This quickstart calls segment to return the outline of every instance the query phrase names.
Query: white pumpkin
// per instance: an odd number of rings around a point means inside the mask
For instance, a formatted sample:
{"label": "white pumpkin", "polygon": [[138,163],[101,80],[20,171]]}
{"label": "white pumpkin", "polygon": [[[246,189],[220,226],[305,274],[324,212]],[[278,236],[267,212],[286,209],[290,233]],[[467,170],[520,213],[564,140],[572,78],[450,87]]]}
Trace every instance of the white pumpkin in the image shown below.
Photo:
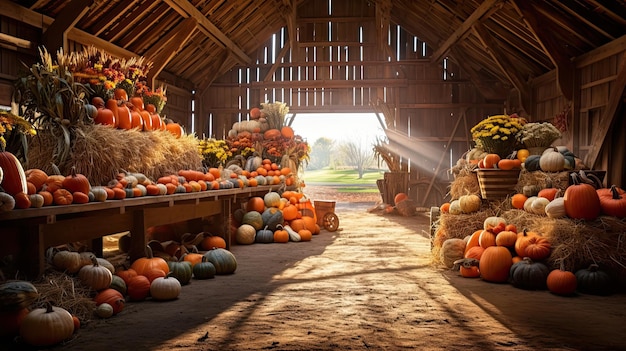
{"label": "white pumpkin", "polygon": [[545,208],[550,202],[551,201],[543,197],[538,197],[532,202],[531,207],[531,209],[532,213],[540,215],[545,215]]}
{"label": "white pumpkin", "polygon": [[475,212],[479,210],[481,205],[481,201],[480,197],[474,194],[469,194],[471,195],[464,195],[459,198],[459,204],[462,212],[465,213],[471,213]]}
{"label": "white pumpkin", "polygon": [[457,215],[462,213],[459,200],[457,199],[458,200],[453,200],[450,204],[449,213],[453,215]]}
{"label": "white pumpkin", "polygon": [[97,306],[95,311],[97,315],[101,318],[109,318],[113,315],[114,311],[112,306],[110,304],[106,303],[101,303],[101,304]]}
{"label": "white pumpkin", "polygon": [[496,216],[489,216],[491,217],[487,217],[484,221],[483,229],[486,230],[490,228],[490,227],[493,228],[497,227],[501,223],[507,224],[506,219]]}
{"label": "white pumpkin", "polygon": [[557,148],[549,148],[542,154],[539,160],[539,165],[542,171],[547,172],[559,172],[565,170],[565,159],[564,155],[559,152]]}
{"label": "white pumpkin", "polygon": [[532,208],[532,204],[534,200],[538,198],[537,196],[530,196],[532,197],[528,197],[524,204],[524,207],[523,207],[526,212],[533,213]]}

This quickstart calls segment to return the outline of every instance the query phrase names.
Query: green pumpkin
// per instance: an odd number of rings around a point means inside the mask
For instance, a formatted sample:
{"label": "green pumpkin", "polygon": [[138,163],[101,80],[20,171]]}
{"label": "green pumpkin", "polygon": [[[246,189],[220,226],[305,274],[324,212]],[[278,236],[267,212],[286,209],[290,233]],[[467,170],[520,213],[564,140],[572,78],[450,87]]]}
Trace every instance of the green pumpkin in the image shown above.
{"label": "green pumpkin", "polygon": [[280,199],[281,197],[279,193],[275,192],[267,192],[269,193],[265,194],[263,198],[265,203],[265,206],[269,208],[270,207],[278,207],[280,204]]}
{"label": "green pumpkin", "polygon": [[38,290],[36,288],[33,284],[27,281],[9,281],[0,285],[0,311],[16,311],[29,306],[36,301],[39,296]]}
{"label": "green pumpkin", "polygon": [[171,276],[175,278],[179,281],[182,286],[189,283],[192,277],[193,272],[192,271],[192,267],[191,262],[187,261],[169,261],[168,264]]}
{"label": "green pumpkin", "polygon": [[544,264],[540,262],[535,262],[526,256],[523,260],[516,263],[511,266],[509,275],[509,279],[512,285],[518,288],[529,290],[543,290],[547,288],[546,283],[548,274],[550,273],[550,269]]}
{"label": "green pumpkin", "polygon": [[262,215],[262,219],[264,224],[266,228],[272,231],[276,230],[277,226],[282,224],[284,221],[282,211],[275,207],[270,207],[265,210]]}
{"label": "green pumpkin", "polygon": [[273,243],[274,241],[274,234],[272,230],[267,229],[267,227],[264,228],[266,229],[258,230],[255,237],[255,242],[258,243]]}
{"label": "green pumpkin", "polygon": [[263,228],[263,220],[262,216],[259,212],[255,211],[249,211],[244,215],[242,220],[242,224],[248,224],[252,226],[255,230],[259,230]]}
{"label": "green pumpkin", "polygon": [[259,175],[254,178],[256,179],[259,186],[266,185],[267,185],[267,181],[265,177],[260,175]]}
{"label": "green pumpkin", "polygon": [[524,162],[524,166],[527,171],[537,171],[541,170],[541,169],[539,165],[539,161],[541,157],[540,155],[529,155]]}
{"label": "green pumpkin", "polygon": [[237,262],[235,257],[230,251],[220,248],[210,250],[203,255],[207,257],[207,261],[211,262],[215,267],[217,276],[218,275],[230,274],[234,273],[237,267]]}
{"label": "green pumpkin", "polygon": [[110,289],[111,288],[120,292],[124,297],[127,293],[127,287],[125,282],[120,276],[114,275],[112,277],[112,281],[110,285]]}
{"label": "green pumpkin", "polygon": [[195,279],[209,279],[214,278],[216,273],[216,269],[214,265],[210,262],[208,260],[206,256],[203,256],[202,261],[193,266],[193,275]]}
{"label": "green pumpkin", "polygon": [[609,274],[605,271],[600,269],[597,264],[591,264],[590,267],[576,271],[575,275],[577,279],[577,290],[581,293],[595,295],[610,295],[613,291],[613,282]]}

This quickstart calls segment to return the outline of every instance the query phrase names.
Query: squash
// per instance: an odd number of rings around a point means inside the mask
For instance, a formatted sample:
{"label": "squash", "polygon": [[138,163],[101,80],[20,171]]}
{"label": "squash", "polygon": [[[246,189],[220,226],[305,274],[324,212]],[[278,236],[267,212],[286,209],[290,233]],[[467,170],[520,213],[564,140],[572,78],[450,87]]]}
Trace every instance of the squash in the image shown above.
{"label": "squash", "polygon": [[462,210],[461,209],[459,200],[457,199],[458,200],[454,200],[450,203],[449,212],[450,214],[455,215],[462,214]]}
{"label": "squash", "polygon": [[564,155],[559,152],[557,148],[550,148],[543,152],[543,153],[540,157],[539,161],[539,165],[542,171],[547,172],[559,172],[565,170],[565,160]]}
{"label": "squash", "polygon": [[39,295],[38,291],[34,285],[27,281],[18,280],[14,281],[8,281],[0,285],[0,312],[5,311],[16,311],[28,307],[38,299]]}
{"label": "squash", "polygon": [[535,197],[530,206],[530,209],[532,213],[539,215],[545,215],[545,208],[550,202],[550,200],[546,198],[542,197]]}
{"label": "squash", "polygon": [[210,262],[215,266],[217,275],[227,274],[231,274],[235,272],[237,268],[237,262],[235,256],[229,251],[225,249],[218,248],[213,250],[208,251],[204,254],[209,262]]}
{"label": "squash", "polygon": [[59,343],[71,337],[74,332],[74,322],[71,314],[63,308],[54,306],[48,302],[45,308],[37,308],[30,312],[21,322],[19,333],[23,342],[33,346],[51,346]]}
{"label": "squash", "polygon": [[256,229],[252,225],[246,224],[241,224],[237,229],[235,237],[237,244],[247,245],[255,243]]}
{"label": "squash", "polygon": [[474,194],[469,194],[471,195],[463,195],[459,198],[459,202],[460,208],[463,213],[471,213],[475,212],[479,210],[481,205],[481,200],[479,196]]}
{"label": "squash", "polygon": [[[162,269],[165,273],[169,273],[169,267],[166,261],[162,258],[158,257],[154,257],[152,250],[148,245],[146,249],[147,256],[140,258],[133,262],[130,268],[134,270],[138,275],[142,275],[150,269],[155,268]],[[127,286],[129,283],[127,280]]]}
{"label": "squash", "polygon": [[209,262],[207,257],[203,255],[202,261],[193,266],[192,271],[193,271],[193,275],[195,279],[210,279],[214,277],[216,273],[216,269],[214,265],[210,262]]}
{"label": "squash", "polygon": [[255,238],[255,242],[258,243],[273,243],[274,241],[273,235],[274,235],[273,231],[268,229],[267,225],[265,228],[257,231]]}
{"label": "squash", "polygon": [[151,282],[146,276],[142,275],[138,275],[129,279],[127,286],[127,293],[131,301],[143,301],[149,296],[150,292],[150,288]]}
{"label": "squash", "polygon": [[62,182],[62,187],[70,192],[70,193],[79,192],[86,194],[90,193],[89,192],[91,187],[89,181],[85,175],[76,172],[75,166],[72,166],[71,170],[71,174],[65,177],[65,178]]}
{"label": "squash", "polygon": [[600,207],[602,213],[609,216],[613,216],[619,218],[626,218],[626,192],[615,185],[613,185],[609,188],[597,189],[597,193],[599,197],[600,201]]}
{"label": "squash", "polygon": [[269,208],[270,207],[278,207],[280,204],[280,195],[276,192],[269,192],[265,194],[263,198],[265,203],[265,206]]}
{"label": "squash", "polygon": [[179,296],[182,289],[181,284],[171,273],[166,276],[157,278],[151,283],[150,288],[150,293],[151,297],[155,300],[161,301],[174,300]]}
{"label": "squash", "polygon": [[575,276],[577,280],[577,289],[580,293],[596,295],[610,295],[614,289],[614,285],[610,275],[596,264],[592,264],[587,268],[576,270]]}
{"label": "squash", "polygon": [[509,272],[512,265],[512,256],[508,248],[501,246],[491,246],[486,248],[481,257],[479,264],[479,269],[481,273],[481,278],[486,281],[502,283],[503,282],[507,282],[509,276]]}
{"label": "squash", "polygon": [[530,290],[541,290],[546,289],[546,281],[550,271],[546,265],[540,262],[534,262],[530,257],[525,257],[520,261],[512,265],[510,269],[509,278],[512,285],[518,288]]}
{"label": "squash", "polygon": [[541,170],[540,164],[540,160],[541,156],[539,155],[529,155],[524,162],[524,168],[528,171],[537,171]]}
{"label": "squash", "polygon": [[113,289],[119,292],[123,295],[126,295],[127,291],[127,287],[125,282],[121,277],[117,275],[113,275],[112,277],[112,281],[109,288]]}
{"label": "squash", "polygon": [[111,271],[107,268],[99,265],[98,261],[95,256],[91,256],[92,261],[92,265],[86,265],[81,268],[78,273],[78,276],[82,283],[88,287],[96,291],[102,290],[108,288],[112,281],[112,275]]}
{"label": "squash", "polygon": [[[170,276],[177,279],[181,285],[185,285],[189,283],[192,277],[193,273],[192,268],[193,268],[191,262],[182,260],[183,261],[169,261],[168,264],[170,272],[169,273]],[[156,278],[153,282],[153,284],[156,279],[160,278]]]}
{"label": "squash", "polygon": [[242,224],[247,224],[252,226],[257,231],[263,228],[263,221],[261,213],[260,213],[256,211],[249,211],[244,215],[242,220]]}
{"label": "squash", "polygon": [[109,318],[114,315],[114,311],[113,307],[109,304],[107,303],[103,303],[97,306],[96,305],[95,313],[101,318],[105,319]]}
{"label": "squash", "polygon": [[125,300],[123,295],[118,291],[114,289],[110,288],[98,292],[94,299],[97,306],[104,303],[110,304],[113,308],[113,315],[117,314],[123,310],[125,306]]}
{"label": "squash", "polygon": [[77,273],[83,266],[80,254],[78,252],[64,251],[58,251],[53,253],[52,260],[52,265],[59,270],[63,270],[71,274]]}
{"label": "squash", "polygon": [[283,223],[284,220],[282,211],[275,207],[269,207],[262,213],[262,219],[266,229],[273,231],[276,230],[277,226]]}
{"label": "squash", "polygon": [[566,216],[566,213],[564,205],[564,198],[562,197],[558,197],[551,201],[545,206],[544,210],[546,214],[549,218],[562,218]]}
{"label": "squash", "polygon": [[574,219],[592,220],[597,218],[601,211],[600,200],[595,188],[591,184],[581,183],[576,173],[571,173],[571,177],[574,183],[565,189],[564,200],[564,205],[567,216]]}
{"label": "squash", "polygon": [[551,272],[548,275],[546,282],[547,288],[551,293],[559,295],[571,295],[575,293],[577,286],[577,279],[574,273],[565,270],[562,268],[551,270]]}
{"label": "squash", "polygon": [[284,225],[283,228],[283,229],[287,231],[289,235],[289,240],[294,242],[298,242],[301,241],[301,237],[296,231],[292,229],[292,227],[288,225]]}
{"label": "squash", "polygon": [[465,250],[466,244],[464,240],[459,238],[452,238],[444,241],[440,253],[440,260],[446,267],[451,268],[453,267],[455,261],[463,258]]}
{"label": "squash", "polygon": [[486,230],[493,228],[500,227],[502,222],[506,226],[507,222],[505,218],[497,216],[491,216],[486,218],[483,222],[483,229]]}
{"label": "squash", "polygon": [[12,211],[15,207],[15,200],[13,196],[5,192],[0,191],[0,213],[5,212]]}

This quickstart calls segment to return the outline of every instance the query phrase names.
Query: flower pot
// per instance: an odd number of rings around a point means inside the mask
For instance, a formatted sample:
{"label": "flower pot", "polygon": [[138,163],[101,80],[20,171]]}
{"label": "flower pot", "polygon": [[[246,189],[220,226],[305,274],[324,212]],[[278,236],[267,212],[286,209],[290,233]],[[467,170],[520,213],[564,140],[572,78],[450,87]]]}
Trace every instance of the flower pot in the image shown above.
{"label": "flower pot", "polygon": [[520,170],[518,169],[511,170],[489,169],[476,169],[477,175],[482,198],[491,200],[504,198],[509,195],[515,192],[515,188],[519,179]]}

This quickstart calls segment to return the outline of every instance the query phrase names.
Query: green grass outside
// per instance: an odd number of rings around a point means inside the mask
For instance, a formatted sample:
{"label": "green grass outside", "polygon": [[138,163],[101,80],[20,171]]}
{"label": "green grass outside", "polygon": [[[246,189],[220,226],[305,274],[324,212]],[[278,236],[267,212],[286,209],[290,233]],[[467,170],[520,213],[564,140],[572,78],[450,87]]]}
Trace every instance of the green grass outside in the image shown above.
{"label": "green grass outside", "polygon": [[[321,170],[317,170],[305,171],[303,176],[305,183],[330,183],[338,185],[351,185],[348,187],[340,187],[336,189],[340,192],[347,192],[362,193],[379,192],[375,181],[378,179],[382,179],[384,171],[374,170],[367,170],[361,179],[358,178],[358,172],[355,170],[344,170],[323,169]],[[362,187],[358,185],[363,185]]]}

